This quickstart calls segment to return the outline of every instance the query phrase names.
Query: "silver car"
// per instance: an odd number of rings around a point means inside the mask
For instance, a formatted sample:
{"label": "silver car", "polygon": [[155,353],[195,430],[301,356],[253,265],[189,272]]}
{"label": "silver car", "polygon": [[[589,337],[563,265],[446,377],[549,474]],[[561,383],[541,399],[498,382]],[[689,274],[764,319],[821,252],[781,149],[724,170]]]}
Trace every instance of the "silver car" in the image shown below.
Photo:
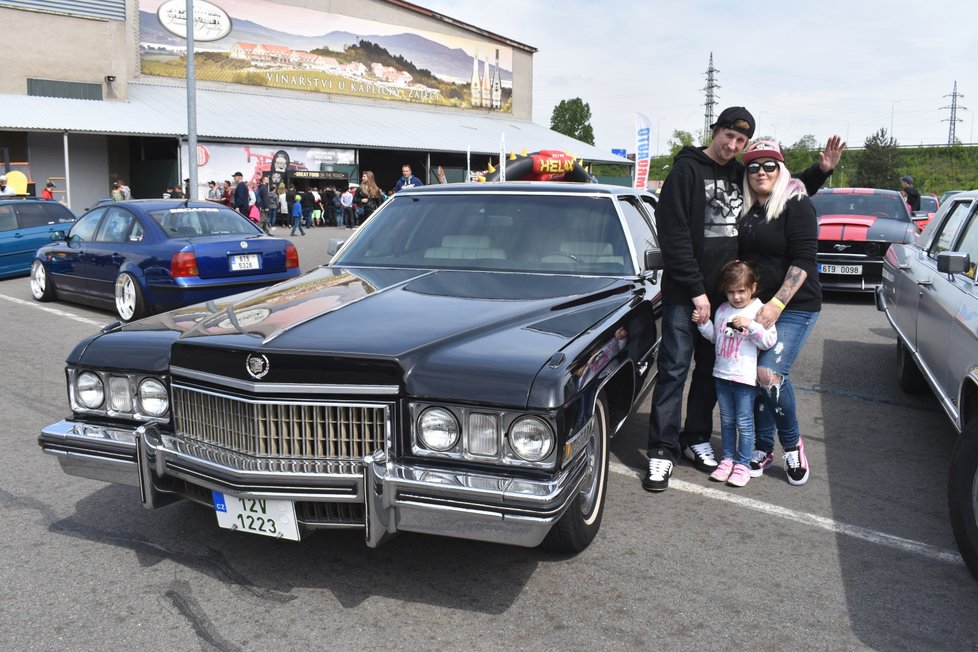
{"label": "silver car", "polygon": [[978,281],[975,276],[978,259],[978,191],[956,193],[948,199],[914,244],[892,244],[885,255],[881,286],[876,291],[877,308],[885,312],[897,335],[898,380],[902,390],[919,393],[930,387],[960,434],[953,453],[949,483],[949,503],[952,528],[961,553],[971,572],[978,579],[978,410]]}

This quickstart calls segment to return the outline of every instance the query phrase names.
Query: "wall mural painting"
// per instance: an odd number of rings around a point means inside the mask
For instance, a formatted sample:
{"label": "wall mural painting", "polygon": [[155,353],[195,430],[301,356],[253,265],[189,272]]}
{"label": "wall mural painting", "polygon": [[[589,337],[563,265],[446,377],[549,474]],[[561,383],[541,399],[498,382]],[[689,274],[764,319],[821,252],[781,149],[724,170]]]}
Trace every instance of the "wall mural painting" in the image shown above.
{"label": "wall mural painting", "polygon": [[[269,0],[198,0],[194,5],[196,78],[205,80],[333,94],[510,112],[512,105],[512,49],[492,42],[415,30],[371,20],[280,4]],[[139,0],[141,73],[146,75],[185,77],[186,37],[185,0]]]}

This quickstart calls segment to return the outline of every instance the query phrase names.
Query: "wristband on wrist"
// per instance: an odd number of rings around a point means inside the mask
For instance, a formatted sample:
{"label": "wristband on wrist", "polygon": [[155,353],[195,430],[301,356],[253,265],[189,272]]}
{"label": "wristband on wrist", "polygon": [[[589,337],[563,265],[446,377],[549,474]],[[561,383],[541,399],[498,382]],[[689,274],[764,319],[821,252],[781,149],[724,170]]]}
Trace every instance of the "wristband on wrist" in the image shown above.
{"label": "wristband on wrist", "polygon": [[775,304],[776,305],[782,310],[784,310],[786,306],[783,302],[776,297],[773,297],[770,301],[770,302]]}

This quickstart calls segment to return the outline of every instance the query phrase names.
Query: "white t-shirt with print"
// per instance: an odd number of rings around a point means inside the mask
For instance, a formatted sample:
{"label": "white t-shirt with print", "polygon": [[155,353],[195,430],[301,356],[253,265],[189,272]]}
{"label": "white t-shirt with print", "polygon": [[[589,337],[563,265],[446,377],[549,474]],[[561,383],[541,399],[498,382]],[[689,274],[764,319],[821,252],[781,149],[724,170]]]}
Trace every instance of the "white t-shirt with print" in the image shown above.
{"label": "white t-shirt with print", "polygon": [[[744,308],[736,309],[726,301],[718,308],[713,320],[697,326],[701,334],[715,344],[716,359],[712,376],[748,385],[756,385],[757,363],[758,350],[768,350],[777,342],[777,333],[775,325],[766,330],[754,319],[764,304],[756,298]],[[727,325],[734,317],[739,315],[752,320],[745,333]]]}

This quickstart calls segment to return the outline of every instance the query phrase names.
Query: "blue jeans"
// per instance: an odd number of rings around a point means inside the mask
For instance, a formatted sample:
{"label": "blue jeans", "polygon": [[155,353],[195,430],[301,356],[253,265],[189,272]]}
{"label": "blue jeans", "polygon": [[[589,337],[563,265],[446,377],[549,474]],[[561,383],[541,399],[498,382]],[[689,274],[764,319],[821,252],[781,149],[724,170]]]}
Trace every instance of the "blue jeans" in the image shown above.
{"label": "blue jeans", "polygon": [[290,235],[294,236],[297,228],[299,229],[300,233],[305,234],[302,224],[302,217],[293,215],[292,218],[292,222],[291,231]]}
{"label": "blue jeans", "polygon": [[769,453],[773,452],[775,429],[782,447],[789,448],[798,445],[800,434],[797,418],[795,396],[789,377],[790,370],[800,351],[810,335],[820,313],[785,309],[776,322],[778,340],[771,349],[758,352],[758,369],[766,368],[783,378],[779,384],[766,386],[758,382],[758,399],[755,408],[756,449]]}
{"label": "blue jeans", "polygon": [[755,386],[719,378],[715,378],[716,392],[720,415],[722,443],[722,459],[732,459],[735,464],[749,465],[754,446],[755,437],[754,430],[754,409],[757,390]]}
{"label": "blue jeans", "polygon": [[303,208],[302,211],[303,218],[303,223],[306,228],[312,228],[312,216],[313,208]]}
{"label": "blue jeans", "polygon": [[[664,454],[674,462],[678,460],[682,446],[709,441],[713,428],[713,410],[716,403],[716,391],[712,374],[715,361],[714,344],[702,336],[691,319],[693,307],[691,303],[678,305],[664,305],[661,323],[662,337],[658,353],[658,375],[653,393],[649,427],[648,452],[650,456],[660,457]],[[693,359],[696,363],[687,400],[685,425],[681,434],[683,390]]]}

